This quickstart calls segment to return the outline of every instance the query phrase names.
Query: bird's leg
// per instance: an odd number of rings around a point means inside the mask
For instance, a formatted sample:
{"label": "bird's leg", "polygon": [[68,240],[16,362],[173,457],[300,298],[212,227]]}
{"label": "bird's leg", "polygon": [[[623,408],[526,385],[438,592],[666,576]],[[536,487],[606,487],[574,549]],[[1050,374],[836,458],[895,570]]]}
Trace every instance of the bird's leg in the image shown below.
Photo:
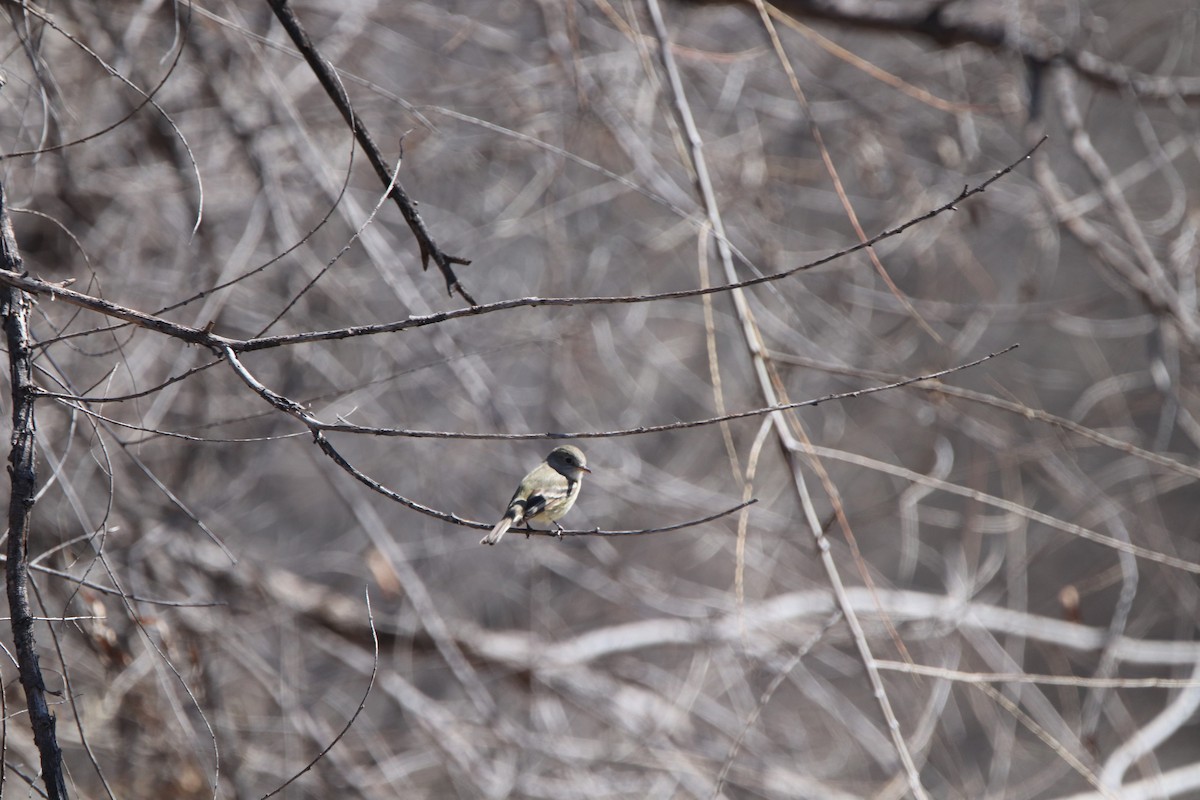
{"label": "bird's leg", "polygon": [[555,520],[554,524],[556,528],[556,538],[561,542],[563,538],[563,534],[565,529]]}

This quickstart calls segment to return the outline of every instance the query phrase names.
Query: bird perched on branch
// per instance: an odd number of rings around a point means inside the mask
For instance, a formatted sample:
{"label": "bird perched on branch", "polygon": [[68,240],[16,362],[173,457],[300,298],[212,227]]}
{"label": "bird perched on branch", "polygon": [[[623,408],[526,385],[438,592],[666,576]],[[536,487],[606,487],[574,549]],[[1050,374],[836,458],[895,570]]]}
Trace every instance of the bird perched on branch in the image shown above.
{"label": "bird perched on branch", "polygon": [[579,448],[570,445],[555,448],[546,459],[523,478],[507,507],[505,514],[488,535],[481,539],[481,544],[495,545],[512,526],[552,523],[561,531],[557,521],[571,509],[579,493],[583,474],[591,472],[586,465],[586,458]]}

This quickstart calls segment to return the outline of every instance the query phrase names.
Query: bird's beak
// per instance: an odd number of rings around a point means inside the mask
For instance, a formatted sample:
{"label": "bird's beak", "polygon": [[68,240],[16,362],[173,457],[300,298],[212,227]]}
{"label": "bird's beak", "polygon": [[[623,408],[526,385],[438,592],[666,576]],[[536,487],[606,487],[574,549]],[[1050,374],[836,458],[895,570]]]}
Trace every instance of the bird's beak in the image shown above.
{"label": "bird's beak", "polygon": [[584,472],[591,474],[592,470],[585,466],[580,466],[579,469]]}

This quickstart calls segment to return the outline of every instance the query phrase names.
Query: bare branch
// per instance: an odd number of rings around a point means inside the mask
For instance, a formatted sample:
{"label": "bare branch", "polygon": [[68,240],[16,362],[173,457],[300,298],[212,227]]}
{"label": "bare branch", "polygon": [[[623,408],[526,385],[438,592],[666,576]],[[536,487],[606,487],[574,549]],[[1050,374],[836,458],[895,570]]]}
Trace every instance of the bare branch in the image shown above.
{"label": "bare branch", "polygon": [[[469,521],[454,514],[437,510],[407,498],[385,487],[356,468],[337,451],[325,435],[321,423],[296,402],[274,392],[265,386],[246,369],[232,349],[227,347],[224,351],[225,358],[241,380],[261,397],[277,409],[299,420],[312,432],[315,443],[332,461],[360,482],[377,492],[413,510],[449,523],[481,530],[491,530],[493,523]],[[720,512],[699,519],[657,528],[626,530],[568,530],[549,532],[519,529],[518,533],[552,535],[557,537],[574,536],[621,536],[660,533],[697,526],[734,513],[756,501],[752,499]]]}
{"label": "bare branch", "polygon": [[348,732],[364,709],[367,700],[375,684],[379,663],[379,642],[371,607],[369,590],[364,590],[368,625],[371,635],[373,646],[373,658],[370,676],[368,684],[356,709],[336,736],[303,768],[270,792],[263,796],[262,800],[275,796],[308,772],[327,755]]}
{"label": "bare branch", "polygon": [[[20,290],[9,287],[0,295],[0,309],[9,353],[13,428],[9,459],[11,484],[6,569],[6,586],[17,659],[35,741],[40,755],[43,782],[51,800],[64,800],[68,797],[62,765],[62,755],[55,732],[56,719],[49,709],[33,631],[34,620],[27,593],[30,522],[37,489],[35,462],[35,396],[32,375],[32,348],[28,325],[30,301]],[[0,185],[0,266],[9,271],[19,270],[22,263],[8,213],[4,188]]]}
{"label": "bare branch", "polygon": [[457,293],[473,306],[478,305],[455,275],[453,264],[466,265],[472,263],[467,259],[446,254],[435,242],[411,199],[390,169],[362,120],[354,111],[344,87],[335,69],[318,51],[292,10],[288,0],[269,0],[270,6],[330,98],[354,133],[381,182],[391,188],[391,194],[419,244],[423,268],[427,268],[431,257],[442,273],[449,294]]}
{"label": "bare branch", "polygon": [[1046,141],[1044,137],[1024,155],[975,186],[966,186],[954,199],[860,243],[816,260],[780,272],[706,288],[643,295],[551,298],[525,297],[408,318],[393,322],[241,340],[218,335],[209,330],[182,325],[156,316],[66,288],[65,284],[46,281],[23,274],[0,271],[0,284],[20,289],[31,294],[44,295],[190,343],[205,346],[217,351],[228,348],[240,353],[314,342],[342,340],[402,331],[505,310],[527,307],[636,304],[717,294],[777,281],[831,262],[900,234],[912,227],[946,212],[956,210],[960,202],[984,191],[1030,157]]}
{"label": "bare branch", "polygon": [[799,15],[834,21],[851,27],[884,32],[917,34],[928,38],[943,48],[968,43],[991,49],[1011,52],[1034,64],[1047,65],[1057,62],[1066,63],[1090,82],[1108,89],[1133,90],[1139,97],[1149,100],[1167,100],[1200,96],[1200,77],[1150,75],[1122,64],[1112,62],[1093,52],[1071,46],[1067,37],[1045,34],[1033,35],[1017,30],[1004,18],[974,19],[969,14],[957,13],[956,4],[938,0],[913,3],[882,4],[857,0],[782,0],[776,4],[781,10]]}

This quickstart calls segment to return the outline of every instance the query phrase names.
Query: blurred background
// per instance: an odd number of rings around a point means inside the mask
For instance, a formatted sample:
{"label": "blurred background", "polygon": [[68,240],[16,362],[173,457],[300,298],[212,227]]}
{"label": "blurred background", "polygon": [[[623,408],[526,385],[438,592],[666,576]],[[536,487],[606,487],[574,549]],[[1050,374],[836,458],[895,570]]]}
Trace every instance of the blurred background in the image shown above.
{"label": "blurred background", "polygon": [[[876,386],[957,366],[1019,343],[1018,349],[937,380],[777,414],[651,434],[578,440],[593,470],[566,527],[628,531],[681,523],[757,498],[747,510],[686,530],[643,536],[508,537],[496,548],[479,547],[481,531],[418,513],[368,489],[321,453],[302,424],[270,407],[209,351],[43,297],[33,310],[39,386],[60,396],[38,401],[40,491],[31,540],[41,651],[72,791],[81,797],[262,797],[315,763],[277,796],[296,798],[905,798],[1200,797],[1197,491],[1200,213],[1200,10],[1189,0],[1136,4],[1106,1],[702,3],[634,0],[296,3],[292,6],[421,213],[472,298],[639,296],[720,284],[800,268],[931,211],[1016,163],[986,190],[876,246],[737,292],[643,303],[514,308],[411,330],[247,353],[247,370],[327,423],[469,433],[599,432],[685,421]],[[28,272],[170,320],[241,338],[387,322],[467,305],[421,257],[412,233],[268,3],[235,2],[6,4],[1,176]],[[330,440],[355,468],[413,502],[491,526],[520,478],[553,443],[330,434]],[[40,785],[17,670],[5,661],[5,794],[27,797]]]}

